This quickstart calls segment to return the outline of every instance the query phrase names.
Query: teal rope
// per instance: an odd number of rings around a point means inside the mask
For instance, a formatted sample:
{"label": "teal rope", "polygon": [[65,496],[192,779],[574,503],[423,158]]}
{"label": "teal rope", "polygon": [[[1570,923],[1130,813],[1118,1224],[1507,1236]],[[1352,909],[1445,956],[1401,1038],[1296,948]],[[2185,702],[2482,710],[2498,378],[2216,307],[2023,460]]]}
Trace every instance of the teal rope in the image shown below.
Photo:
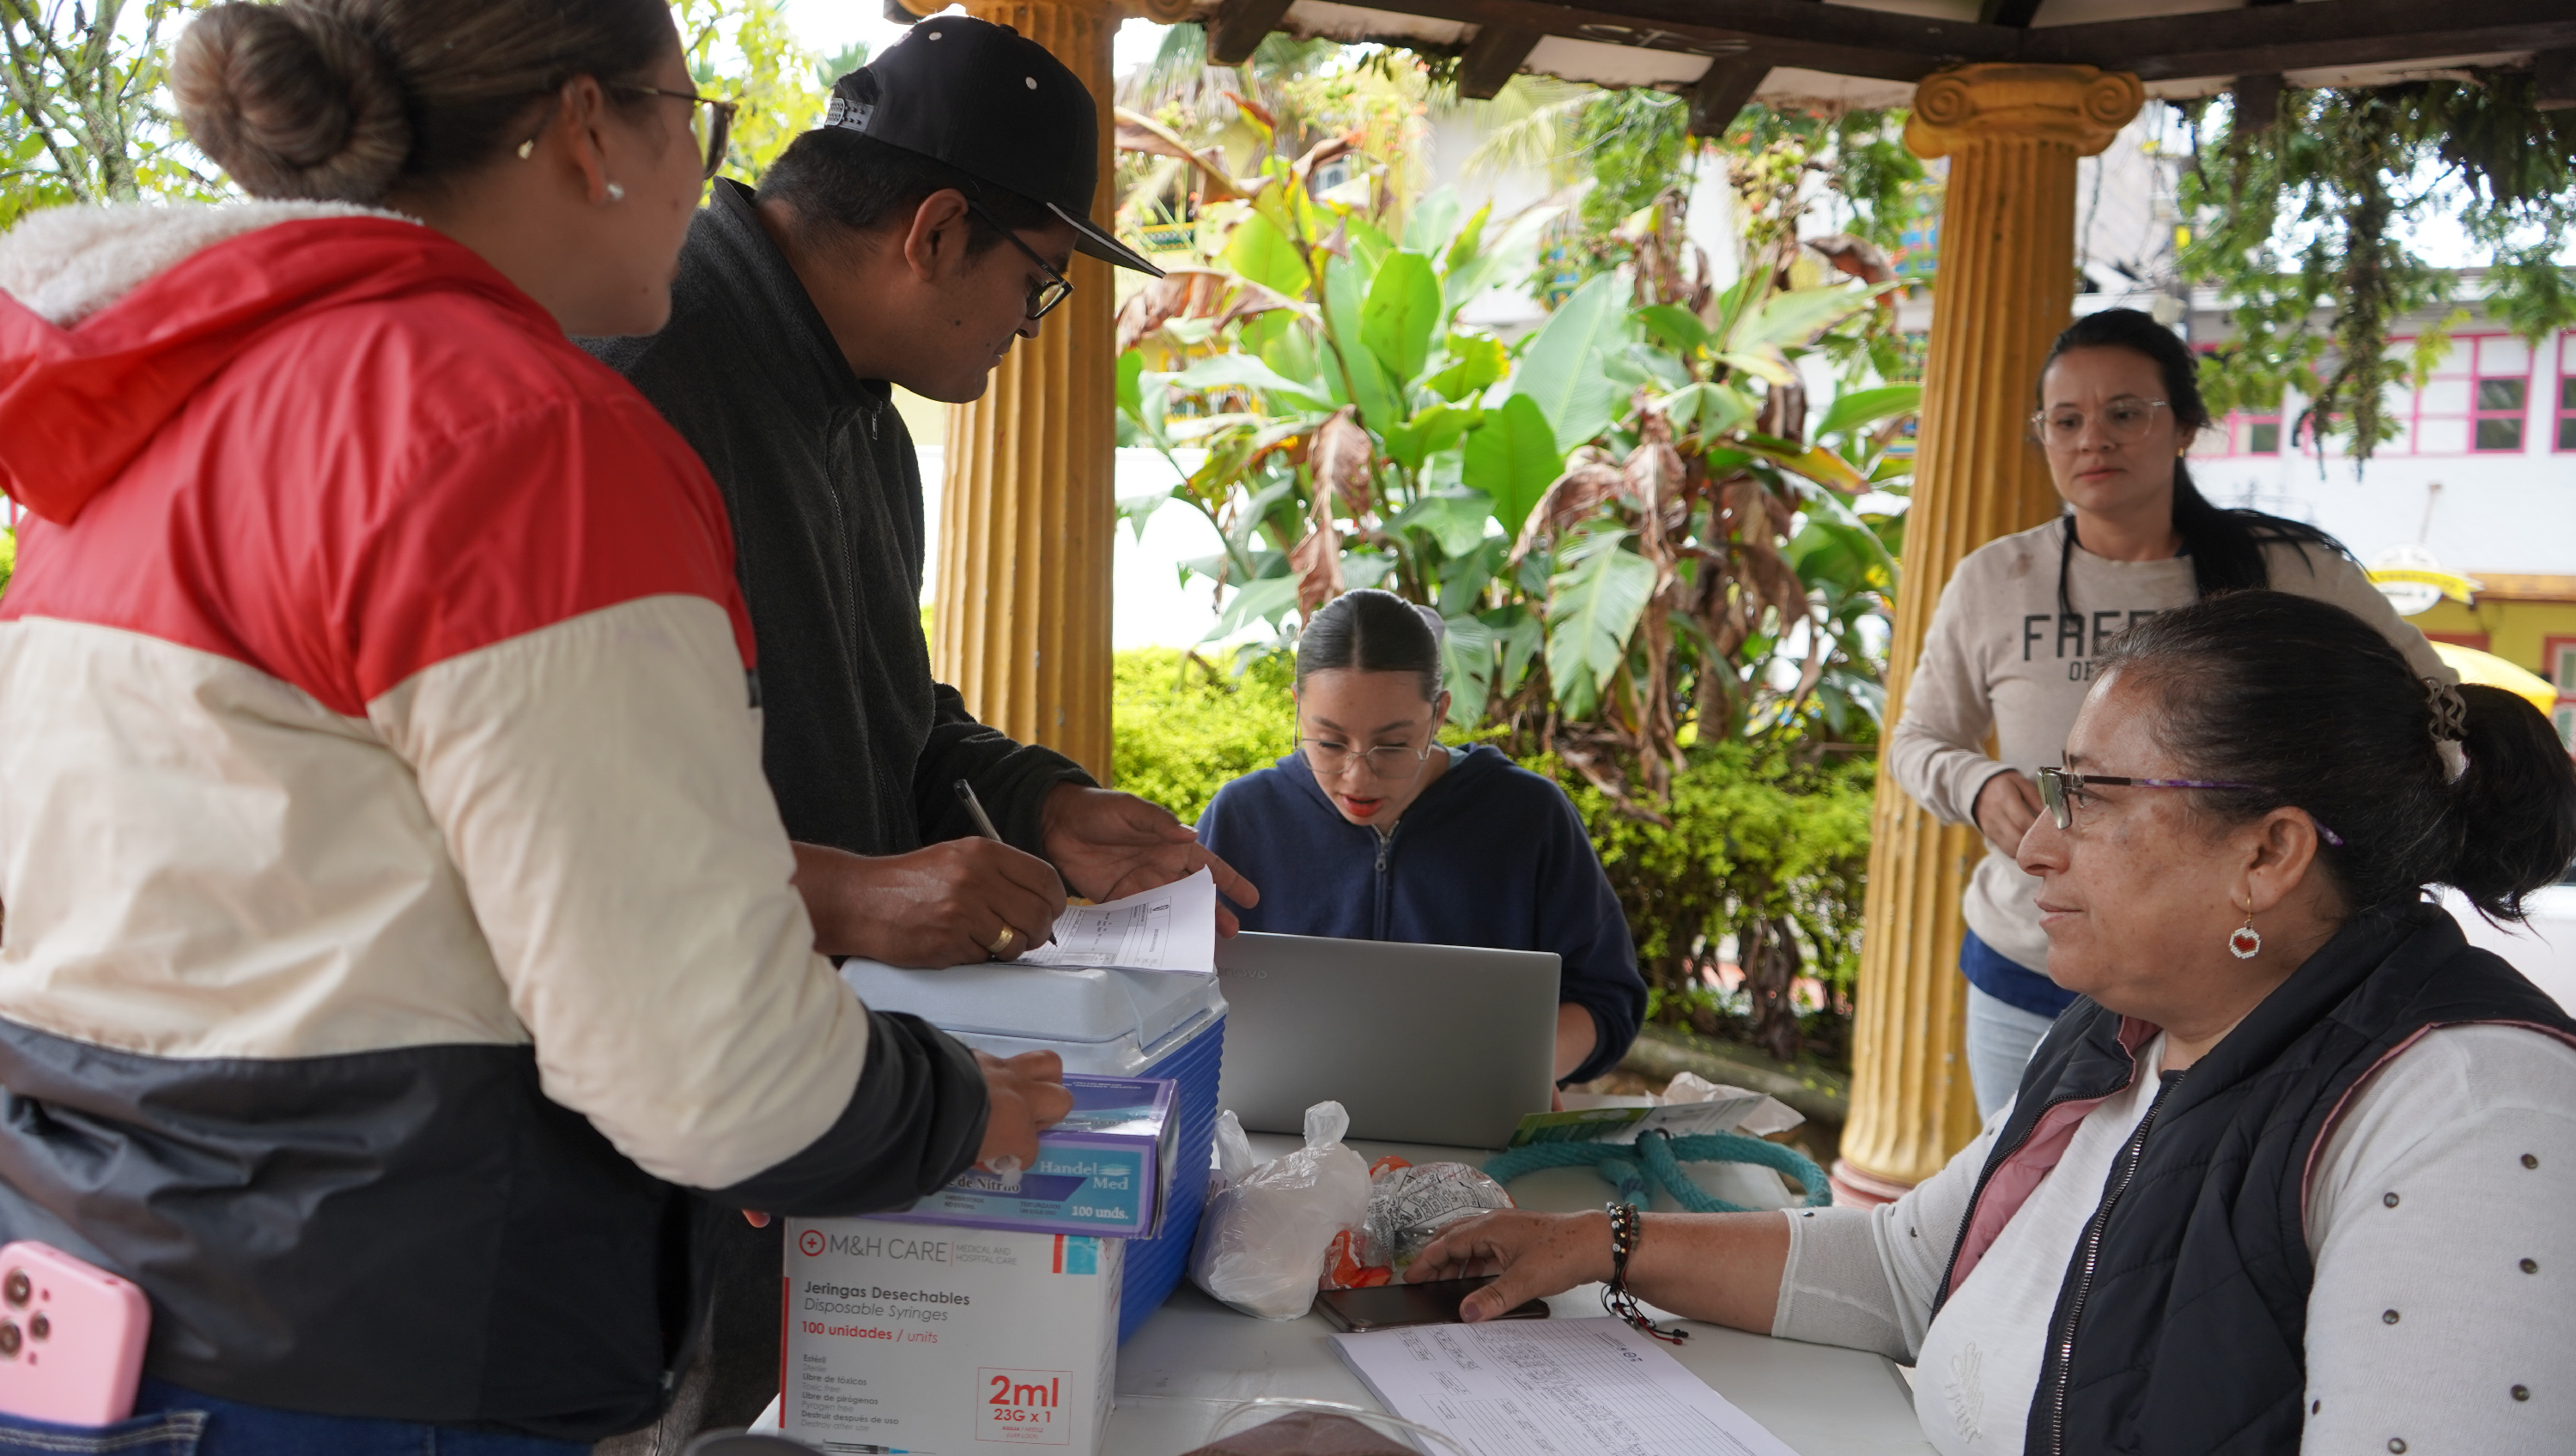
{"label": "teal rope", "polygon": [[1697,1212],[1753,1212],[1710,1195],[1680,1170],[1681,1162],[1737,1162],[1766,1167],[1795,1180],[1805,1189],[1804,1207],[1828,1207],[1833,1200],[1826,1176],[1816,1163],[1793,1148],[1738,1133],[1701,1134],[1675,1139],[1657,1131],[1646,1131],[1632,1147],[1594,1142],[1541,1143],[1508,1150],[1488,1161],[1483,1170],[1501,1184],[1542,1168],[1590,1166],[1613,1186],[1620,1201],[1643,1205],[1651,1201],[1651,1190],[1660,1187],[1686,1210]]}

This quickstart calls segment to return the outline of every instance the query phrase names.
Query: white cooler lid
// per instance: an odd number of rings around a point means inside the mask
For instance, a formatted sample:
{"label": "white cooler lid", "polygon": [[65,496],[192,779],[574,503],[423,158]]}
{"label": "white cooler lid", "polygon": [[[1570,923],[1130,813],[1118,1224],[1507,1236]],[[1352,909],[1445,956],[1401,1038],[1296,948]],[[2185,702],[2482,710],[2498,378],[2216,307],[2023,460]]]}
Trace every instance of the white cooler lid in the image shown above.
{"label": "white cooler lid", "polygon": [[854,957],[841,967],[842,978],[870,1008],[914,1014],[944,1030],[1047,1041],[1104,1044],[1132,1038],[1141,1051],[1195,1020],[1223,1014],[1226,1006],[1216,977],[1100,968],[1025,967],[982,963],[929,971],[900,969]]}

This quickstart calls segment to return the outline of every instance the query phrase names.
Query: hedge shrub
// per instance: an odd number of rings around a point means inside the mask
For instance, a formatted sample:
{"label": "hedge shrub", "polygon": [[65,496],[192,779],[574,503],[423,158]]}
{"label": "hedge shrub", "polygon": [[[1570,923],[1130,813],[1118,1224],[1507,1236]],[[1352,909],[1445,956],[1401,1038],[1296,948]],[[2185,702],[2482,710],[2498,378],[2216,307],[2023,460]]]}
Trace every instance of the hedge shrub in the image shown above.
{"label": "hedge shrub", "polygon": [[1222,665],[1169,648],[1146,648],[1116,653],[1113,704],[1113,769],[1115,786],[1167,807],[1186,823],[1194,823],[1218,790],[1236,778],[1269,765],[1295,747],[1293,663],[1284,653],[1265,657],[1238,677]]}
{"label": "hedge shrub", "polygon": [[[1847,1067],[1851,1000],[1857,972],[1873,795],[1874,760],[1856,755],[1818,762],[1799,740],[1770,739],[1693,746],[1656,820],[1632,813],[1551,759],[1527,765],[1557,778],[1580,810],[1631,926],[1656,1019],[1756,1045],[1784,1062],[1806,1052]],[[1742,987],[1721,992],[1703,975],[1723,957],[1731,957],[1747,973]],[[1802,1010],[1795,989],[1799,979],[1813,979],[1822,990],[1820,1008]]]}

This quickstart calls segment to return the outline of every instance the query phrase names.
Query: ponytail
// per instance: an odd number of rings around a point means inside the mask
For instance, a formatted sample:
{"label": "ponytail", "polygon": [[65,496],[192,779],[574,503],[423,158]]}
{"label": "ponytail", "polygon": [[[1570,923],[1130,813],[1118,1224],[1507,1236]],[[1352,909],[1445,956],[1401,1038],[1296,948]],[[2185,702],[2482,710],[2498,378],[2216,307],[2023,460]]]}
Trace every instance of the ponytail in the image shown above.
{"label": "ponytail", "polygon": [[2441,879],[2456,888],[2489,918],[2523,919],[2523,895],[2559,879],[2576,859],[2576,768],[2547,718],[2531,702],[2505,689],[2469,683],[2456,689],[2465,706],[2463,728],[2464,772],[2450,788],[2451,811],[2457,825],[2455,861]]}

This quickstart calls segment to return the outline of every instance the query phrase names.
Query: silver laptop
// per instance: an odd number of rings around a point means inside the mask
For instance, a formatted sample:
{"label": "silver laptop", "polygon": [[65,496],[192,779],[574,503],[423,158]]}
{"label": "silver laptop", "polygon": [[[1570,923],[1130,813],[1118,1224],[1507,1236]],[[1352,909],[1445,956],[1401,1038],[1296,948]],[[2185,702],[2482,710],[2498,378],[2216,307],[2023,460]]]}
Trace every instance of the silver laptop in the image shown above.
{"label": "silver laptop", "polygon": [[1552,953],[1249,933],[1219,939],[1215,960],[1229,1011],[1219,1099],[1250,1131],[1299,1134],[1308,1105],[1334,1099],[1348,1109],[1353,1138],[1484,1149],[1503,1147],[1523,1114],[1550,1108],[1561,959]]}

